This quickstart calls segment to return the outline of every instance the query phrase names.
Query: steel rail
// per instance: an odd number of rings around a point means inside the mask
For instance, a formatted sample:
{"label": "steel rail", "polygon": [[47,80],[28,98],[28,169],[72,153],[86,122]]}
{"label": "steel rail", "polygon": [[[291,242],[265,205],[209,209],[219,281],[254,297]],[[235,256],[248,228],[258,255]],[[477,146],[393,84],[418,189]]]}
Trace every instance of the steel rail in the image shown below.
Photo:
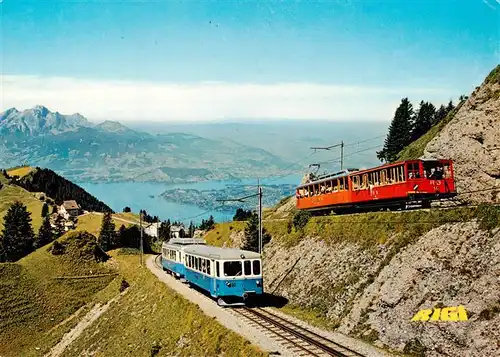
{"label": "steel rail", "polygon": [[[246,314],[239,310],[235,309],[236,312],[248,319],[252,322],[260,326],[266,330],[271,332],[292,345],[308,354],[308,355],[320,357],[321,356],[306,347],[299,343],[304,340],[294,334],[287,331],[282,328],[280,332],[280,327],[271,322],[269,322],[264,319],[254,317],[253,313]],[[299,341],[293,339],[289,336],[285,336],[282,331],[296,338],[299,338]],[[243,311],[251,311],[248,309],[244,308]],[[271,326],[265,324],[265,322],[271,325]]]}
{"label": "steel rail", "polygon": [[[270,317],[268,312],[264,310],[266,314],[261,313],[255,309],[245,307],[241,309],[246,312],[246,314],[236,309],[234,310],[243,316],[263,327],[269,331],[279,335],[274,329],[277,328],[297,338],[331,356],[342,357],[353,357],[364,356],[357,352],[343,346],[315,333],[310,331],[287,320],[282,318],[277,317],[287,323],[285,324],[274,317]],[[258,321],[259,319],[272,325],[271,327],[267,326],[261,322]],[[317,353],[309,350],[306,352],[312,355],[318,355]],[[321,341],[320,340],[327,341],[325,342],[336,347],[329,346]],[[298,344],[297,342],[293,342],[294,346]],[[248,316],[252,314],[252,318]]]}
{"label": "steel rail", "polygon": [[352,353],[354,356],[358,356],[362,357],[363,355],[358,352],[353,350],[330,339],[316,333],[305,328],[301,326],[296,323],[282,317],[270,311],[259,308],[256,310],[262,311],[266,314],[271,315],[273,319],[278,319],[292,326],[297,329],[301,330],[308,334],[313,335],[316,339],[321,339],[344,350],[348,351],[348,353]]}

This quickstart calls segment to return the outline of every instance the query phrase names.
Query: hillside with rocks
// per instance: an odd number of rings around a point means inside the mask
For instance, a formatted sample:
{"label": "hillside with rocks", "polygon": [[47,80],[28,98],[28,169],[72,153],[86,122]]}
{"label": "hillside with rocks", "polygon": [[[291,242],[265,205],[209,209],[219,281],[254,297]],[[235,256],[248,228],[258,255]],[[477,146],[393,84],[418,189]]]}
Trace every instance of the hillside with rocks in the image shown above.
{"label": "hillside with rocks", "polygon": [[[473,92],[457,111],[453,118],[425,147],[423,158],[451,158],[454,162],[456,183],[459,192],[477,191],[476,192],[462,195],[461,200],[473,202],[500,202],[500,64],[487,77],[483,83],[478,87]],[[492,191],[491,188],[498,188]]]}
{"label": "hillside with rocks", "polygon": [[[264,227],[272,236],[271,242],[265,245],[263,254],[264,288],[267,293],[287,299],[289,303],[281,310],[318,326],[364,340],[385,350],[409,356],[482,356],[495,357],[500,349],[500,294],[500,207],[484,205],[479,207],[463,207],[446,210],[411,211],[395,213],[383,212],[335,216],[313,217],[302,227],[294,226],[293,211],[283,212],[280,219],[278,210],[264,220]],[[244,239],[244,222],[230,222],[219,225],[205,236],[208,243],[220,246],[240,247]],[[468,320],[456,322],[436,321],[410,321],[420,310],[461,306],[466,309]],[[292,203],[290,198],[283,208]]]}

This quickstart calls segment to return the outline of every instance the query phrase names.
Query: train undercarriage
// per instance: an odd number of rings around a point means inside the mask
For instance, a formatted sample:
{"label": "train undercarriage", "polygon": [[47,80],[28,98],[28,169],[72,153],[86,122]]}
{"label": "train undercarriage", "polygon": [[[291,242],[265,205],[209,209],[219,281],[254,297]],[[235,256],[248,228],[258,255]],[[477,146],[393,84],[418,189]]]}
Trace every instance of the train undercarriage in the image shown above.
{"label": "train undercarriage", "polygon": [[433,202],[444,202],[452,200],[457,195],[454,193],[446,193],[448,194],[426,195],[412,195],[407,198],[396,200],[384,200],[365,202],[353,204],[348,204],[308,209],[303,209],[315,216],[323,216],[333,214],[339,215],[356,213],[388,211],[402,211],[422,209],[430,209]]}

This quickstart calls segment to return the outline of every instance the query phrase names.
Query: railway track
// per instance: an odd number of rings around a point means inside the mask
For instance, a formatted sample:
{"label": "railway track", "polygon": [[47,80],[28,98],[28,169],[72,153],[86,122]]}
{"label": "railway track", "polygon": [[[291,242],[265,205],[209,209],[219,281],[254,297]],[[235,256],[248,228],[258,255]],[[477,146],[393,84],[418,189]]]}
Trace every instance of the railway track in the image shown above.
{"label": "railway track", "polygon": [[295,353],[302,356],[316,356],[320,357],[325,356],[352,357],[363,357],[364,355],[305,328],[280,316],[266,310],[259,308],[250,308],[244,307],[233,309],[233,311],[247,319],[253,324],[271,333],[284,345]]}

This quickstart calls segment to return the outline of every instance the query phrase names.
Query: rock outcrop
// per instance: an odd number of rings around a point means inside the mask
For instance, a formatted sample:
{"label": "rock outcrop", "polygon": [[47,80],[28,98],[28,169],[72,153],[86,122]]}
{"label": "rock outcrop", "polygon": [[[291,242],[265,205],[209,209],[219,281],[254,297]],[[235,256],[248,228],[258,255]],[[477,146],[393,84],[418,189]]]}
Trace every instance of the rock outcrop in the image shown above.
{"label": "rock outcrop", "polygon": [[[295,247],[289,247],[274,239],[265,248],[264,274],[266,292],[286,297],[291,304],[315,311],[326,317],[337,331],[365,339],[379,346],[407,354],[425,356],[497,356],[500,347],[500,228],[489,231],[481,230],[476,220],[471,222],[446,224],[431,230],[413,242],[395,251],[387,245],[372,246],[368,249],[350,242],[326,243],[314,237],[303,238]],[[459,322],[415,322],[410,320],[419,310],[464,305],[470,320]]]}
{"label": "rock outcrop", "polygon": [[455,173],[457,188],[459,192],[474,192],[461,195],[462,200],[476,203],[483,202],[500,202],[500,65],[493,70],[480,87],[477,88],[461,107],[454,117],[434,139],[429,142],[425,149],[424,158],[449,158],[454,161]]}

